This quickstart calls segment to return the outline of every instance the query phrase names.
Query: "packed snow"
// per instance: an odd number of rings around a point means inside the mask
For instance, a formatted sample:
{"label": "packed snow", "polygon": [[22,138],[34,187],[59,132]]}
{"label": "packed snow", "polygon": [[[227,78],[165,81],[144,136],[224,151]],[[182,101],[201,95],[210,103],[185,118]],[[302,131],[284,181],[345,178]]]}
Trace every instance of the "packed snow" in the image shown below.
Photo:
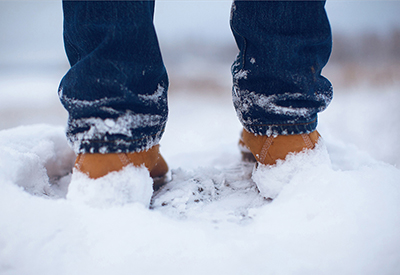
{"label": "packed snow", "polygon": [[[170,118],[161,149],[171,168],[166,185],[154,193],[149,208],[140,203],[131,203],[133,190],[118,178],[95,186],[87,179],[78,178],[84,185],[67,187],[72,179],[70,173],[75,157],[66,140],[63,126],[34,124],[0,131],[0,274],[7,274],[206,274],[397,274],[400,270],[400,171],[393,165],[377,160],[351,143],[339,139],[335,127],[340,124],[330,114],[336,114],[335,106],[321,118],[320,131],[324,139],[316,149],[294,156],[272,168],[259,166],[256,171],[253,164],[241,161],[237,145],[240,127],[228,96],[186,95],[171,95]],[[129,171],[134,174],[145,183],[149,178],[137,171]],[[339,101],[349,96],[338,94]]]}

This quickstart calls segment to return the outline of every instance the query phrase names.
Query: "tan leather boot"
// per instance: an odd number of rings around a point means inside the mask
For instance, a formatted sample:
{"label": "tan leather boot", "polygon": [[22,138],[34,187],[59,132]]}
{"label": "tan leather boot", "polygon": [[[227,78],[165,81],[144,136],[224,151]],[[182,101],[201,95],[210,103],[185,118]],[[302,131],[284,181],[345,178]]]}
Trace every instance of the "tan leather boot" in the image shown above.
{"label": "tan leather boot", "polygon": [[140,166],[144,165],[150,172],[150,176],[154,179],[155,188],[161,184],[162,184],[162,179],[168,171],[168,166],[164,159],[159,152],[159,144],[146,151],[131,153],[113,153],[107,154],[93,153],[79,154],[75,162],[75,169],[83,173],[87,174],[90,178],[95,179],[102,177],[111,172],[115,171],[119,171],[126,166],[130,164],[136,166]]}
{"label": "tan leather boot", "polygon": [[253,134],[244,129],[239,143],[242,151],[243,160],[252,160],[265,165],[274,165],[278,159],[284,160],[289,153],[298,153],[306,149],[313,149],[320,136],[318,132],[315,131],[309,134],[289,135],[279,135],[275,137],[271,136],[270,137]]}

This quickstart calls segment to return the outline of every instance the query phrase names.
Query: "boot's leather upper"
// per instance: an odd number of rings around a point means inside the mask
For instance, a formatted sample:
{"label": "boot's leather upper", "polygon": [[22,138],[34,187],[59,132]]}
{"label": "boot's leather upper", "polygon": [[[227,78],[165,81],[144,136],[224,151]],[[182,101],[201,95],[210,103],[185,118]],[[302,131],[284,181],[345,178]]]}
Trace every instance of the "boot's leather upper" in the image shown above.
{"label": "boot's leather upper", "polygon": [[130,153],[116,153],[102,154],[98,153],[90,154],[79,154],[75,163],[75,169],[83,173],[87,174],[90,178],[95,179],[102,177],[111,172],[115,171],[119,171],[126,166],[130,164],[137,167],[144,165],[149,171],[152,178],[162,177],[167,173],[168,167],[164,159],[159,152],[159,144],[146,151]]}
{"label": "boot's leather upper", "polygon": [[241,147],[250,151],[256,160],[258,162],[265,165],[274,165],[278,159],[284,160],[289,153],[297,153],[302,151],[305,149],[313,149],[320,136],[317,130],[309,134],[290,135],[266,136],[256,135],[244,129],[239,144]]}

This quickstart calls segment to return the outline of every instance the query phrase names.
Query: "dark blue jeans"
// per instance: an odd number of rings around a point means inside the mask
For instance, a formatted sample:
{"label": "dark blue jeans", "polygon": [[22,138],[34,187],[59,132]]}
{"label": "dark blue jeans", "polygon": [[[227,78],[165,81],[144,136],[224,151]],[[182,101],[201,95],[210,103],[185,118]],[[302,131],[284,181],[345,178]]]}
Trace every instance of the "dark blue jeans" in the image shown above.
{"label": "dark blue jeans", "polygon": [[[168,78],[162,59],[153,23],[154,1],[64,1],[64,43],[71,68],[61,81],[59,89],[60,100],[69,113],[67,136],[76,153],[88,153],[133,152],[147,149],[158,143],[164,131],[168,113],[167,100]],[[331,32],[324,8],[324,2],[314,1],[307,2],[291,1],[287,2],[273,1],[235,1],[232,7],[231,27],[240,51],[232,67],[233,79],[233,100],[239,119],[247,130],[261,135],[282,134],[297,134],[313,131],[317,124],[317,113],[326,108],[332,97],[331,83],[321,76],[321,71],[328,60],[331,50]]]}
{"label": "dark blue jeans", "polygon": [[259,135],[282,135],[308,133],[314,130],[317,125],[317,113],[324,110],[332,99],[332,87],[330,82],[321,75],[321,71],[328,61],[331,52],[332,40],[329,22],[324,7],[325,1],[235,1],[232,8],[231,27],[240,51],[232,67],[233,81],[233,101],[239,118],[244,127],[249,131]]}

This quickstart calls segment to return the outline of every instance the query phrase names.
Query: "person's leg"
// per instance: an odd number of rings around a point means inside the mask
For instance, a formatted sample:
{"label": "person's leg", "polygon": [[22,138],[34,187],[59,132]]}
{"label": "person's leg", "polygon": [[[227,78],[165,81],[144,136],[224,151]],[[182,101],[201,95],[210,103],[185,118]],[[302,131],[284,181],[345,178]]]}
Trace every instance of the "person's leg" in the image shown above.
{"label": "person's leg", "polygon": [[[158,144],[164,131],[168,115],[167,99],[168,79],[161,55],[153,23],[154,1],[63,1],[64,19],[64,36],[65,48],[71,67],[60,83],[59,90],[59,98],[69,114],[67,133],[68,139],[78,156],[76,160],[72,188],[86,185],[78,180],[82,173],[93,179],[101,178],[114,171],[120,171],[127,166],[146,167],[154,181],[155,189],[163,183],[163,179],[168,170],[168,166],[160,154]],[[126,185],[138,198],[148,205],[151,195],[141,196],[149,187],[143,182],[134,183],[134,175]]]}
{"label": "person's leg", "polygon": [[[318,134],[308,135],[316,129],[317,123],[317,113],[323,111],[328,105],[332,98],[332,87],[330,82],[320,74],[328,60],[331,52],[332,40],[330,27],[324,7],[325,1],[234,1],[232,8],[231,27],[239,49],[238,57],[232,67],[233,81],[233,101],[239,118],[245,130],[243,136],[249,136],[251,141],[246,143],[253,143],[253,137],[263,137],[262,145],[258,146],[265,151],[272,141],[266,139],[281,136],[289,136],[301,135],[300,140],[306,139],[300,147],[308,148],[313,146],[318,138]],[[299,150],[287,148],[288,152]],[[303,146],[310,142],[312,146]],[[283,140],[282,144],[289,143]]]}
{"label": "person's leg", "polygon": [[167,118],[167,98],[168,78],[162,59],[153,23],[154,1],[63,1],[64,19],[64,34],[65,48],[71,67],[62,80],[59,89],[59,96],[62,103],[69,113],[67,136],[77,154],[96,153],[127,153],[144,151],[158,144],[164,130]]}

